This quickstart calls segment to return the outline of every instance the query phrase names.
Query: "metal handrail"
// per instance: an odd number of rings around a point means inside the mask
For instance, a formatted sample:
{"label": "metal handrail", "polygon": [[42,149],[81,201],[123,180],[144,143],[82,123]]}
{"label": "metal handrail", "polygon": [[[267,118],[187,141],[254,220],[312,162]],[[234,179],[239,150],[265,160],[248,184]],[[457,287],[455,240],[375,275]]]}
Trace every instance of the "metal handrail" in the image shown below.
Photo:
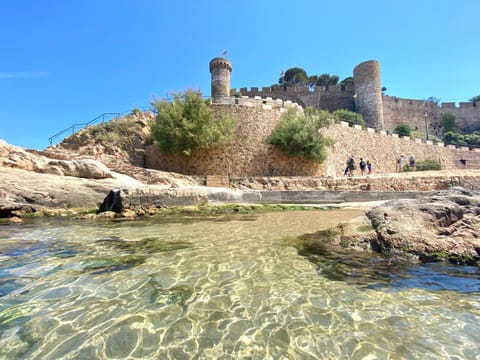
{"label": "metal handrail", "polygon": [[74,124],[67,128],[55,134],[48,138],[50,144],[51,146],[54,140],[54,139],[67,132],[75,133],[75,131],[91,125],[97,123],[101,121],[102,123],[105,122],[105,118],[108,117],[110,121],[112,118],[116,118],[121,116],[121,113],[104,113],[86,123],[82,123]]}
{"label": "metal handrail", "polygon": [[[110,121],[116,118],[123,116],[132,112],[132,110],[128,110],[120,113],[116,112],[114,113],[112,112],[104,113],[85,123],[80,123],[74,124],[67,128],[55,134],[48,138],[50,145],[54,144],[53,143],[54,139],[65,133],[70,132],[73,134],[77,131],[101,121],[102,123],[106,121],[106,117]],[[146,106],[138,108],[137,109],[144,111],[150,110],[154,111],[151,106]]]}

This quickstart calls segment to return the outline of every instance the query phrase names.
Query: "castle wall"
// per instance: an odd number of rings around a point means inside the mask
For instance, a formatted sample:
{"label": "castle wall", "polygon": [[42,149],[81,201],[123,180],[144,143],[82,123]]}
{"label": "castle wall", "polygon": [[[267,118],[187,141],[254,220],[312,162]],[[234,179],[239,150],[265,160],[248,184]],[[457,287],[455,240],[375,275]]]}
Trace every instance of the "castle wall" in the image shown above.
{"label": "castle wall", "polygon": [[469,133],[475,131],[480,130],[480,104],[474,107],[472,102],[461,102],[459,106],[455,106],[455,103],[442,103],[440,107],[437,108],[438,118],[441,119],[441,114],[446,113],[453,113],[456,117],[456,123],[460,131],[465,133]]}
{"label": "castle wall", "polygon": [[396,159],[403,153],[407,164],[409,155],[413,154],[417,162],[432,159],[440,161],[443,169],[448,170],[463,169],[459,159],[467,159],[467,168],[480,168],[480,151],[469,150],[467,147],[457,148],[451,145],[446,146],[442,143],[435,144],[431,141],[423,141],[406,137],[401,138],[394,134],[389,136],[383,131],[377,132],[371,128],[364,130],[359,126],[349,127],[347,123],[342,122],[321,130],[325,135],[334,139],[334,144],[329,150],[328,160],[324,163],[325,171],[324,176],[341,176],[344,170],[347,157],[354,154],[358,162],[361,157],[371,161],[374,169],[374,174],[396,173]]}
{"label": "castle wall", "polygon": [[180,155],[160,153],[155,145],[147,147],[146,166],[150,168],[193,175],[266,176],[283,175],[293,176],[299,174],[306,176],[319,176],[324,172],[323,167],[312,160],[306,160],[301,158],[288,156],[273,146],[266,144],[267,138],[281,119],[282,114],[290,108],[303,111],[302,107],[289,101],[245,97],[237,98],[223,98],[211,106],[216,114],[220,113],[237,118],[236,143],[228,146],[217,146],[207,150],[200,150],[188,157]]}
{"label": "castle wall", "polygon": [[[244,96],[251,97],[259,96],[260,97],[269,97],[276,99],[288,100],[299,104],[305,107],[310,106],[330,111],[334,111],[340,109],[346,109],[351,111],[355,111],[354,92],[354,88],[351,86],[342,87],[337,85],[326,88],[319,86],[311,89],[308,87],[302,86],[298,87],[292,86],[279,86],[258,88],[256,87],[238,89],[238,93]],[[237,89],[231,89],[229,93],[233,94],[237,93]]]}
{"label": "castle wall", "polygon": [[[275,147],[266,144],[266,140],[288,107],[301,108],[296,104],[279,100],[243,97],[239,98],[222,98],[222,103],[212,104],[215,113],[221,112],[237,118],[236,144],[225,146],[217,146],[211,149],[198,151],[190,157],[168,154],[161,154],[154,145],[148,147],[146,155],[146,167],[192,175],[266,176],[328,176],[333,177],[342,176],[347,157],[354,153],[358,162],[360,157],[371,160],[375,174],[396,172],[396,160],[402,153],[406,159],[413,153],[417,161],[429,159],[440,160],[443,169],[462,169],[459,159],[467,159],[467,168],[480,168],[480,151],[472,151],[467,148],[458,148],[407,138],[400,138],[395,134],[389,135],[384,131],[378,132],[371,128],[363,129],[359,126],[349,127],[347,123],[335,124],[321,131],[334,140],[334,144],[328,150],[328,159],[321,165],[311,160],[287,156]],[[418,117],[423,105],[418,101],[416,111],[411,112]]]}
{"label": "castle wall", "polygon": [[399,124],[404,123],[408,125],[413,129],[425,133],[425,127],[427,126],[429,135],[435,135],[439,137],[443,136],[443,129],[441,121],[442,114],[447,113],[451,113],[456,116],[457,131],[466,133],[475,131],[480,129],[480,107],[474,107],[472,102],[463,102],[458,106],[454,103],[443,103],[439,106],[434,103],[422,100],[405,99],[396,97],[383,96],[383,107],[384,113],[385,129],[391,131]]}

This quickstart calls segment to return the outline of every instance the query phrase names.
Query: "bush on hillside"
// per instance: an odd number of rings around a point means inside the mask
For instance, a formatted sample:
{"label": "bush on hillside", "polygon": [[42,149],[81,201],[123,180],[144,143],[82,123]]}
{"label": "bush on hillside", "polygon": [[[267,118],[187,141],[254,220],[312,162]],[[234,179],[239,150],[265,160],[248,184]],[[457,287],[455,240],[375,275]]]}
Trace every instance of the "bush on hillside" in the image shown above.
{"label": "bush on hillside", "polygon": [[441,164],[439,160],[431,159],[425,159],[427,160],[419,161],[416,164],[416,170],[419,171],[437,170],[441,170]]}
{"label": "bush on hillside", "polygon": [[344,109],[340,109],[333,112],[333,114],[339,121],[343,121],[348,123],[351,125],[357,124],[363,126],[367,125],[366,124],[361,114]]}
{"label": "bush on hillside", "polygon": [[141,133],[142,126],[136,120],[127,118],[120,118],[111,121],[102,123],[91,127],[88,132],[93,136],[96,141],[107,147],[116,148],[114,147],[124,148],[127,142],[134,141],[135,134]]}
{"label": "bush on hillside", "polygon": [[154,102],[153,104],[157,111],[157,115],[153,124],[151,124],[152,135],[159,147],[160,151],[168,153],[176,153],[190,156],[195,150],[209,148],[215,144],[232,142],[235,129],[235,122],[233,118],[223,115],[215,116],[208,100],[204,100],[200,91],[186,90],[184,93],[173,93],[173,101],[162,100]]}
{"label": "bush on hillside", "polygon": [[330,144],[331,140],[319,133],[319,129],[329,125],[333,120],[333,116],[328,112],[319,110],[309,107],[303,113],[290,109],[283,115],[281,120],[268,139],[269,143],[277,146],[285,153],[292,156],[299,156],[322,163],[327,157],[326,146]]}
{"label": "bush on hillside", "polygon": [[403,123],[398,125],[397,125],[393,131],[393,133],[397,134],[401,137],[406,136],[411,136],[411,133],[412,131],[409,125]]}

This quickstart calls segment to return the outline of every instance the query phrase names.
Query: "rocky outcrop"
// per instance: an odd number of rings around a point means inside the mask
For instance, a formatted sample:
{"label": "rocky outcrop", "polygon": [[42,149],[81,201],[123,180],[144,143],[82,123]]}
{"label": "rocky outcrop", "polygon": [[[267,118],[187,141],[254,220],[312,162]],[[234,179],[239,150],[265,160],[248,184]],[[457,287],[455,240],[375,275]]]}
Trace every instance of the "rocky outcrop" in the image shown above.
{"label": "rocky outcrop", "polygon": [[138,174],[143,181],[138,180],[126,175],[111,170],[101,162],[87,157],[76,159],[53,159],[45,156],[40,152],[10,145],[0,139],[0,218],[5,217],[22,216],[29,213],[44,213],[75,209],[79,211],[97,209],[111,189],[128,189],[130,193],[143,192],[147,186],[156,191],[161,191],[166,189],[196,186],[196,181],[186,176],[138,168],[125,163],[117,162],[117,167],[126,167],[126,172]]}
{"label": "rocky outcrop", "polygon": [[70,176],[91,179],[97,179],[112,178],[113,176],[110,170],[103,163],[91,159],[67,160],[57,160],[51,159],[33,152],[29,152],[22,148],[10,145],[0,139],[0,166],[31,171],[39,173],[50,174],[62,176]]}
{"label": "rocky outcrop", "polygon": [[447,260],[452,262],[473,264],[480,262],[480,192],[467,190],[463,188],[453,188],[415,199],[406,199],[389,201],[366,212],[365,215],[351,222],[339,225],[332,233],[336,234],[330,238],[331,243],[338,246],[357,250],[376,251],[386,254],[407,256],[407,258],[425,262]]}

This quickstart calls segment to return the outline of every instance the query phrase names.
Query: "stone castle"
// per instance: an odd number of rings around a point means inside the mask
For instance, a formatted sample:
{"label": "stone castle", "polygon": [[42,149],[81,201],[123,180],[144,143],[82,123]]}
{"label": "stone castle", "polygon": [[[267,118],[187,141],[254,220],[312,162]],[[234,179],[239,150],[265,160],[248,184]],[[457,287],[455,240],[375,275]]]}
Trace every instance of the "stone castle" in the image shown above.
{"label": "stone castle", "polygon": [[212,99],[217,100],[222,97],[238,94],[245,96],[289,100],[297,103],[304,107],[311,106],[330,111],[345,109],[362,114],[368,126],[379,131],[384,130],[390,132],[399,124],[403,123],[409,125],[412,129],[427,134],[439,136],[443,135],[441,117],[445,113],[452,113],[456,118],[457,127],[460,132],[472,132],[480,129],[480,107],[475,107],[472,102],[461,102],[457,107],[455,103],[443,103],[439,105],[433,102],[422,100],[405,99],[392,96],[387,96],[382,93],[382,89],[380,73],[380,64],[373,60],[364,62],[355,67],[353,71],[354,85],[344,87],[337,85],[326,88],[318,86],[313,89],[305,86],[298,87],[292,86],[279,86],[258,88],[254,87],[250,88],[230,89],[230,74],[232,70],[232,64],[225,58],[215,58],[210,63],[210,70],[212,78]]}
{"label": "stone castle", "polygon": [[[439,106],[433,102],[405,99],[383,95],[380,78],[380,67],[378,61],[367,61],[360,64],[353,71],[354,85],[349,87],[331,86],[326,89],[318,86],[314,89],[289,87],[246,88],[234,89],[230,88],[231,62],[224,58],[215,58],[210,62],[211,84],[211,103],[215,112],[221,112],[237,119],[236,144],[221,145],[205,150],[199,151],[189,157],[172,154],[161,154],[153,144],[146,150],[146,167],[192,175],[219,175],[232,177],[257,176],[338,176],[343,174],[346,159],[350,154],[369,159],[374,164],[375,174],[396,172],[396,159],[401,154],[414,154],[418,161],[433,159],[440,161],[443,169],[462,169],[461,159],[467,159],[468,168],[478,168],[480,164],[480,150],[435,143],[431,140],[412,139],[408,137],[399,137],[391,131],[400,123],[408,124],[412,129],[432,135],[442,136],[441,115],[448,112],[456,115],[456,122],[461,131],[472,131],[480,129],[480,108],[470,103],[461,103],[459,107],[452,103],[444,103]],[[328,159],[321,165],[312,160],[287,156],[266,141],[280,120],[283,113],[292,107],[302,111],[307,105],[331,111],[345,109],[361,113],[367,125],[366,130],[359,125],[350,126],[346,123],[336,124],[322,130],[326,136],[334,139],[334,145],[328,149]]]}

